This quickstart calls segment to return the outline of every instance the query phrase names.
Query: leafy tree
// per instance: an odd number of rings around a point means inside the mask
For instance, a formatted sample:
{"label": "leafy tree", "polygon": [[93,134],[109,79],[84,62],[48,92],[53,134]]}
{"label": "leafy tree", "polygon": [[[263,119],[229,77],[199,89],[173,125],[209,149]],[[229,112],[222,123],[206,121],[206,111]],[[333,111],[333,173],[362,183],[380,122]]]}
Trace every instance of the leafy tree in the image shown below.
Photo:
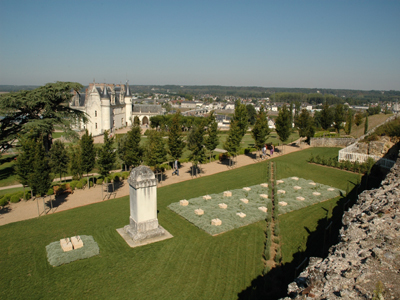
{"label": "leafy tree", "polygon": [[35,147],[35,151],[33,163],[32,167],[33,171],[30,175],[28,181],[31,188],[34,194],[39,195],[45,195],[49,189],[51,185],[52,181],[51,175],[51,169],[49,163],[49,159],[46,154],[45,149],[41,140],[37,140]]}
{"label": "leafy tree", "polygon": [[174,114],[174,115],[172,119],[171,125],[168,136],[168,142],[169,154],[171,155],[174,160],[178,159],[182,156],[183,150],[185,146],[185,142],[183,141],[182,132],[180,121],[180,113],[179,111]]}
{"label": "leafy tree", "polygon": [[69,148],[69,169],[73,179],[75,180],[81,178],[83,173],[82,169],[81,154],[81,150],[80,145],[78,146],[71,145]]}
{"label": "leafy tree", "polygon": [[322,128],[321,123],[321,115],[322,115],[321,111],[315,111],[314,114],[313,119],[314,117],[314,126],[317,128]]}
{"label": "leafy tree", "polygon": [[328,104],[329,103],[325,103],[321,112],[320,118],[321,126],[324,130],[327,130],[331,125],[333,121],[333,117],[332,112]]}
{"label": "leafy tree", "polygon": [[366,114],[364,126],[364,134],[367,134],[368,130],[368,114]]}
{"label": "leafy tree", "polygon": [[33,173],[33,163],[35,154],[36,146],[35,142],[33,138],[26,137],[19,139],[19,143],[21,147],[18,156],[16,160],[15,170],[17,177],[18,181],[23,185],[24,193],[25,195],[25,186],[29,184],[30,174]]}
{"label": "leafy tree", "polygon": [[265,145],[267,138],[270,133],[270,128],[269,130],[268,123],[267,114],[265,111],[263,106],[261,106],[260,110],[257,115],[255,123],[251,133],[253,138],[255,142],[255,147],[259,150]]}
{"label": "leafy tree", "polygon": [[30,91],[23,91],[5,94],[0,99],[0,114],[3,118],[0,125],[0,152],[12,147],[13,142],[20,137],[24,136],[28,133],[35,136],[35,139],[42,138],[46,151],[50,150],[52,139],[52,133],[56,125],[60,127],[66,137],[77,137],[77,133],[71,129],[72,125],[80,121],[86,122],[87,118],[84,112],[71,108],[68,104],[72,96],[71,91],[74,90],[78,92],[82,88],[82,84],[71,82],[46,83],[46,85]]}
{"label": "leafy tree", "polygon": [[242,139],[246,132],[248,128],[248,116],[246,106],[243,104],[238,100],[235,104],[235,111],[233,116],[232,121],[237,122],[237,125],[239,129],[239,133]]}
{"label": "leafy tree", "polygon": [[363,118],[361,113],[357,113],[354,118],[355,120],[355,125],[358,126],[362,123],[362,118]]}
{"label": "leafy tree", "polygon": [[142,161],[143,157],[143,149],[140,145],[141,139],[141,128],[138,126],[133,126],[129,132],[122,138],[118,142],[118,149],[117,151],[119,156],[124,163],[126,165],[130,168],[131,166],[136,167],[140,165]]}
{"label": "leafy tree", "polygon": [[279,139],[283,142],[287,141],[290,135],[291,129],[290,117],[290,113],[285,104],[283,106],[279,112],[276,121],[275,125],[276,127],[276,131],[279,137]]}
{"label": "leafy tree", "polygon": [[83,171],[84,171],[88,174],[93,168],[95,166],[96,152],[94,146],[94,140],[91,133],[89,136],[88,130],[86,130],[84,135],[82,135],[80,142],[81,167]]}
{"label": "leafy tree", "polygon": [[255,105],[247,104],[246,107],[248,118],[248,122],[250,125],[254,125],[257,113],[254,106]]}
{"label": "leafy tree", "polygon": [[53,145],[50,151],[50,164],[51,168],[60,174],[60,182],[62,177],[62,173],[66,173],[68,168],[68,164],[69,160],[68,153],[65,147],[64,143],[59,140],[56,140]]}
{"label": "leafy tree", "polygon": [[311,116],[309,111],[303,108],[299,116],[296,121],[296,126],[298,129],[300,138],[301,137],[307,137],[307,142],[309,142],[310,138],[314,136],[315,132],[314,126],[314,122],[312,116]]}
{"label": "leafy tree", "polygon": [[352,127],[353,113],[351,109],[350,108],[347,113],[346,124],[345,128],[345,132],[348,136],[351,132]]}
{"label": "leafy tree", "polygon": [[114,139],[114,138],[109,136],[108,130],[104,131],[104,143],[98,152],[98,158],[97,162],[100,170],[100,174],[105,177],[106,177],[113,168],[113,166],[115,162],[116,157],[116,153],[113,145]]}
{"label": "leafy tree", "polygon": [[208,118],[208,127],[207,131],[208,137],[205,138],[204,144],[207,150],[210,151],[210,162],[211,160],[211,156],[213,152],[218,145],[219,141],[218,132],[218,125],[215,117],[214,112],[213,110]]}
{"label": "leafy tree", "polygon": [[165,143],[162,134],[159,132],[151,130],[149,134],[147,141],[145,155],[145,160],[147,165],[157,168],[163,163],[167,160],[167,152],[165,148]]}
{"label": "leafy tree", "polygon": [[335,107],[333,120],[334,126],[335,130],[336,128],[337,133],[340,133],[340,129],[342,128],[342,124],[344,120],[344,112],[343,105],[341,104],[337,104]]}

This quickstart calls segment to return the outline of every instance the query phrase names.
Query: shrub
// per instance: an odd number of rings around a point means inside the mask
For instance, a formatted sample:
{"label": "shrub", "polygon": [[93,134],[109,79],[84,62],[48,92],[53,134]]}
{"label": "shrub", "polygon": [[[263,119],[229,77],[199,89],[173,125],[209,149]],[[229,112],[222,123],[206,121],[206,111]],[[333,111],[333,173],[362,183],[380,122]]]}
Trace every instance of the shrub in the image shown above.
{"label": "shrub", "polygon": [[20,199],[19,195],[15,194],[13,194],[10,198],[10,202],[13,203],[17,203],[21,200]]}
{"label": "shrub", "polygon": [[7,200],[7,203],[10,202],[10,199],[13,194],[9,193],[4,195],[3,196],[3,200],[4,198],[6,202]]}
{"label": "shrub", "polygon": [[264,268],[263,273],[264,275],[270,272],[271,269],[267,264]]}
{"label": "shrub", "polygon": [[274,260],[278,265],[281,261],[281,255],[282,257],[281,252],[281,251],[282,250],[278,249],[275,256]]}
{"label": "shrub", "polygon": [[79,182],[81,182],[83,187],[85,185],[87,184],[87,178],[82,178],[82,180],[81,178]]}
{"label": "shrub", "polygon": [[275,225],[274,231],[274,235],[277,237],[278,237],[280,233],[280,229],[279,226]]}
{"label": "shrub", "polygon": [[313,163],[314,161],[314,157],[312,153],[308,160],[309,163]]}
{"label": "shrub", "polygon": [[103,179],[102,178],[98,178],[96,182],[97,185],[101,185],[103,183]]}
{"label": "shrub", "polygon": [[49,195],[53,195],[54,193],[54,192],[53,188],[52,188],[48,189],[48,190],[46,194]]}
{"label": "shrub", "polygon": [[83,184],[82,181],[80,181],[76,184],[76,188],[78,189],[82,189],[83,188]]}
{"label": "shrub", "polygon": [[0,206],[4,206],[8,204],[9,202],[5,197],[1,197],[0,200]]}
{"label": "shrub", "polygon": [[173,168],[169,165],[171,164],[165,163],[167,164],[162,164],[160,167],[161,169],[166,170],[170,170]]}
{"label": "shrub", "polygon": [[125,171],[121,173],[121,176],[124,180],[128,178],[130,174],[130,172],[129,171]]}
{"label": "shrub", "polygon": [[25,195],[24,193],[23,198],[25,200],[27,200],[31,199],[31,191],[25,191]]}
{"label": "shrub", "polygon": [[314,161],[316,162],[314,163],[320,164],[321,160],[320,156],[318,155],[316,156]]}
{"label": "shrub", "polygon": [[93,187],[94,184],[92,180],[91,182],[90,180],[89,187]]}
{"label": "shrub", "polygon": [[76,186],[79,181],[75,180],[74,180],[70,182],[70,186],[71,190],[75,190]]}
{"label": "shrub", "polygon": [[351,171],[352,167],[352,163],[349,161],[345,161],[344,164],[345,169],[349,171]]}

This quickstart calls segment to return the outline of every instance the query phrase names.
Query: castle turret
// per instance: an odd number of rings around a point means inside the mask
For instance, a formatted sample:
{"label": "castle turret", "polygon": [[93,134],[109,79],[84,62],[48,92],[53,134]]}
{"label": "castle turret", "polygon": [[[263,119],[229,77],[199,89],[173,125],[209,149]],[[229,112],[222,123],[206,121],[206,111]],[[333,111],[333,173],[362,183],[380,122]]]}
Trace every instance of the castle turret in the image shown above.
{"label": "castle turret", "polygon": [[104,84],[104,88],[102,93],[101,96],[101,101],[102,121],[102,129],[105,130],[111,130],[112,126],[111,125],[111,109],[110,96],[108,92],[107,86],[108,85]]}
{"label": "castle turret", "polygon": [[128,82],[127,80],[126,85],[126,91],[124,99],[125,105],[126,118],[126,122],[127,126],[131,126],[132,124],[132,119],[131,121],[132,115],[132,96]]}

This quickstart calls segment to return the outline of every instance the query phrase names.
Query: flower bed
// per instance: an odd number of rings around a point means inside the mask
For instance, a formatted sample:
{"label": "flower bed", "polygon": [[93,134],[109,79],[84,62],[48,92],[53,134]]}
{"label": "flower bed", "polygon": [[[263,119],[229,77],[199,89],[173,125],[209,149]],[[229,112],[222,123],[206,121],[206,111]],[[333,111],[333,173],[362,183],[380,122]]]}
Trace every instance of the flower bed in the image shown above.
{"label": "flower bed", "polygon": [[[333,198],[345,193],[345,192],[336,188],[326,185],[318,183],[313,184],[312,185],[313,181],[300,178],[298,180],[294,180],[290,178],[283,179],[283,183],[279,184],[279,189],[285,191],[285,193],[277,193],[278,202],[284,202],[288,204],[284,206],[279,205],[278,210],[279,214],[284,214],[294,210],[297,210],[310,205]],[[297,187],[301,187],[300,189]]]}
{"label": "flower bed", "polygon": [[[229,197],[224,197],[224,193],[216,194],[211,194],[211,199],[206,200],[202,196],[195,198],[189,199],[187,207],[180,205],[179,201],[171,204],[168,207],[173,211],[180,215],[199,228],[205,231],[211,235],[215,235],[256,222],[266,219],[268,212],[267,213],[259,209],[259,207],[266,207],[270,200],[259,196],[262,194],[268,194],[268,187],[264,187],[260,185],[251,186],[249,191],[241,189],[231,190],[233,196]],[[216,226],[211,224],[213,219],[217,219],[221,220],[221,225]],[[203,209],[204,215],[195,215],[195,209]],[[218,206],[223,203],[227,205],[225,209]],[[241,199],[248,199],[248,203],[244,203]]]}

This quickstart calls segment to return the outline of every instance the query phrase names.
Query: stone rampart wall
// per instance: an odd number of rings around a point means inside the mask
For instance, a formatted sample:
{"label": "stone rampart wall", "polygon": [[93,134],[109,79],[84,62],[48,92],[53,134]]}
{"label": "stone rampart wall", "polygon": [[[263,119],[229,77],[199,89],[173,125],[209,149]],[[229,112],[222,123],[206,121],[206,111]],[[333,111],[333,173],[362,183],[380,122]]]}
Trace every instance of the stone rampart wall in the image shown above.
{"label": "stone rampart wall", "polygon": [[340,242],[330,248],[328,257],[324,259],[320,258],[310,258],[308,267],[302,272],[298,278],[288,286],[288,295],[285,299],[323,299],[372,299],[379,290],[378,285],[382,283],[381,289],[385,299],[400,299],[400,173],[400,157],[378,189],[365,191],[359,195],[357,203],[344,214],[342,220],[343,226],[340,232]]}
{"label": "stone rampart wall", "polygon": [[310,146],[313,147],[346,147],[351,144],[355,142],[355,138],[311,138],[310,141]]}

